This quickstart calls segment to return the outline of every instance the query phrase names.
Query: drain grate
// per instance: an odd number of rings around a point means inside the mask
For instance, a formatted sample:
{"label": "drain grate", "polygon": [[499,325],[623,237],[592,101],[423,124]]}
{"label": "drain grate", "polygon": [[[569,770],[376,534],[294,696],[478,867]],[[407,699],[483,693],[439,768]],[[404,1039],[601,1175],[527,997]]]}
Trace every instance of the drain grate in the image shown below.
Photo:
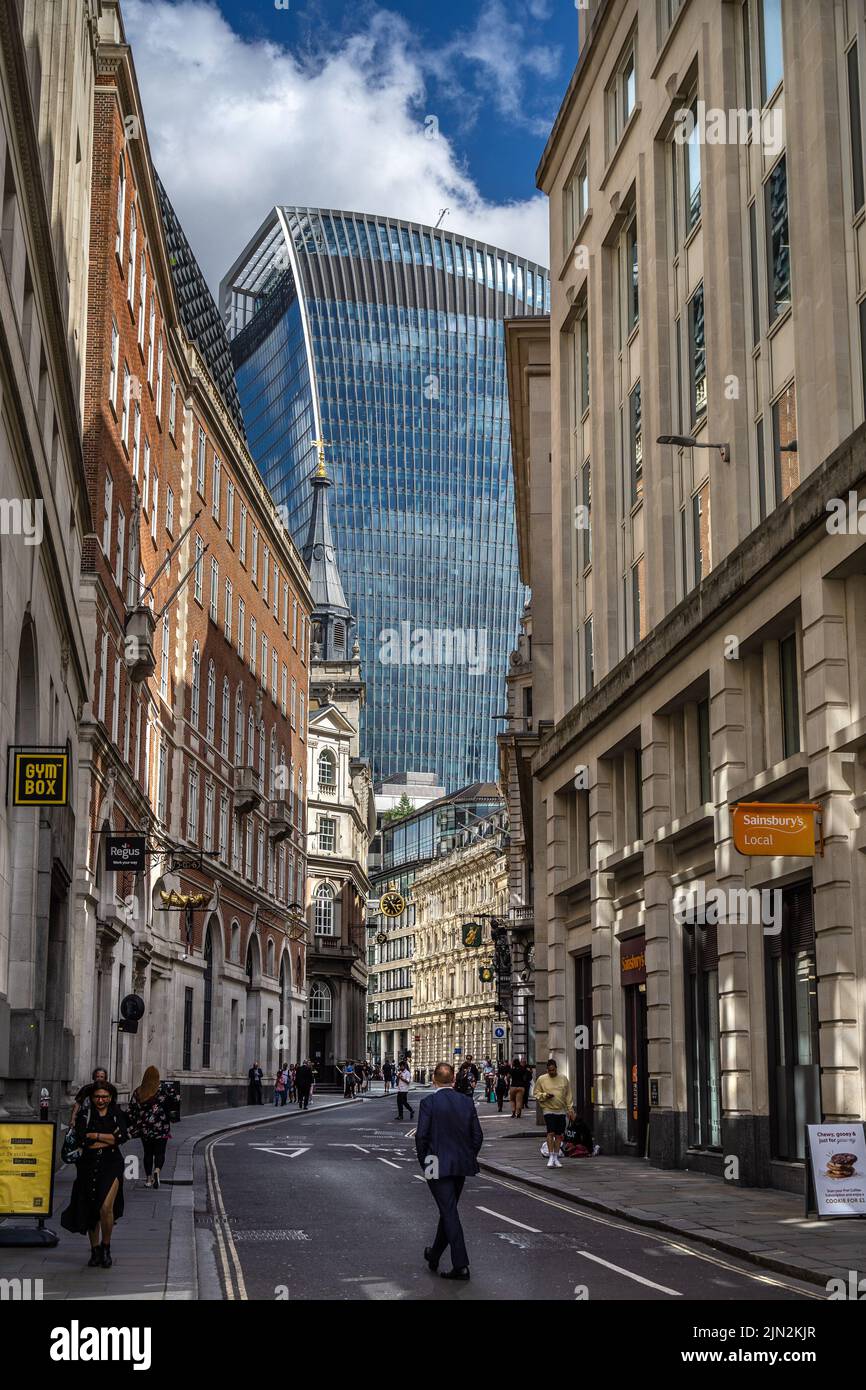
{"label": "drain grate", "polygon": [[307,1241],[311,1239],[310,1235],[302,1230],[239,1230],[232,1228],[231,1233],[234,1242]]}

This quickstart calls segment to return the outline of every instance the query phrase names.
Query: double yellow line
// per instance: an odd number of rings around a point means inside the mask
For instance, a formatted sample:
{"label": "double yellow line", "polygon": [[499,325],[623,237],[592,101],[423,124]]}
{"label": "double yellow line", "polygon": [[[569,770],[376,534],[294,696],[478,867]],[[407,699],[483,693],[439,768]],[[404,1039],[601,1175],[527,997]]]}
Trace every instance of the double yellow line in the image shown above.
{"label": "double yellow line", "polygon": [[222,1272],[226,1299],[248,1301],[241,1263],[231,1231],[224,1203],[212,1150],[222,1136],[217,1136],[206,1144],[205,1160],[208,1202],[214,1217],[214,1229]]}

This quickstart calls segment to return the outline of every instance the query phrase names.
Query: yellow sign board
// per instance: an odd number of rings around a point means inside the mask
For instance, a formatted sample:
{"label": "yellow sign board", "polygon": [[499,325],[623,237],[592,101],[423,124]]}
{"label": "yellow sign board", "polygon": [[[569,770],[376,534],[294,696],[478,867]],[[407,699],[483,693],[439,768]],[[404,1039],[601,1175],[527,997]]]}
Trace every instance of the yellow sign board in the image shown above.
{"label": "yellow sign board", "polygon": [[816,850],[816,816],[823,809],[819,803],[781,803],[747,802],[732,806],[732,827],[735,847],[741,854],[753,856],[813,856],[823,852],[823,841],[820,850]]}
{"label": "yellow sign board", "polygon": [[0,1122],[0,1216],[23,1215],[42,1217],[51,1216],[53,1184],[55,1125],[47,1122]]}
{"label": "yellow sign board", "polygon": [[23,751],[14,750],[13,806],[67,805],[68,752]]}

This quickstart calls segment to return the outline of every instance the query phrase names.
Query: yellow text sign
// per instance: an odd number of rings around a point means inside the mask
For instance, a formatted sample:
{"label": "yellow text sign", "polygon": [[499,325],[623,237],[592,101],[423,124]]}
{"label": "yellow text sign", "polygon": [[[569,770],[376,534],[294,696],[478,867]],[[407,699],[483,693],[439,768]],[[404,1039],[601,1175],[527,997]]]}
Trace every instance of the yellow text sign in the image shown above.
{"label": "yellow text sign", "polygon": [[53,1180],[55,1127],[53,1123],[31,1122],[1,1122],[0,1127],[0,1216],[11,1215],[47,1216],[51,1214]]}
{"label": "yellow text sign", "polygon": [[734,845],[741,854],[753,856],[816,856],[816,815],[822,810],[819,803],[778,803],[748,802],[735,804],[731,809]]}

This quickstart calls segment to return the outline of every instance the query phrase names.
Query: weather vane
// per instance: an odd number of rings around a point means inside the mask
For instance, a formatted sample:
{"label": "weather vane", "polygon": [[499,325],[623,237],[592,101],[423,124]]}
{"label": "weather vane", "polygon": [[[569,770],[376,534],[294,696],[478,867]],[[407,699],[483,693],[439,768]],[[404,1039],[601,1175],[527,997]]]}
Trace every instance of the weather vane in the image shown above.
{"label": "weather vane", "polygon": [[323,439],[317,439],[312,441],[313,445],[317,450],[318,456],[318,462],[316,472],[316,476],[323,477],[327,476],[325,464],[325,449],[331,446],[330,442]]}

